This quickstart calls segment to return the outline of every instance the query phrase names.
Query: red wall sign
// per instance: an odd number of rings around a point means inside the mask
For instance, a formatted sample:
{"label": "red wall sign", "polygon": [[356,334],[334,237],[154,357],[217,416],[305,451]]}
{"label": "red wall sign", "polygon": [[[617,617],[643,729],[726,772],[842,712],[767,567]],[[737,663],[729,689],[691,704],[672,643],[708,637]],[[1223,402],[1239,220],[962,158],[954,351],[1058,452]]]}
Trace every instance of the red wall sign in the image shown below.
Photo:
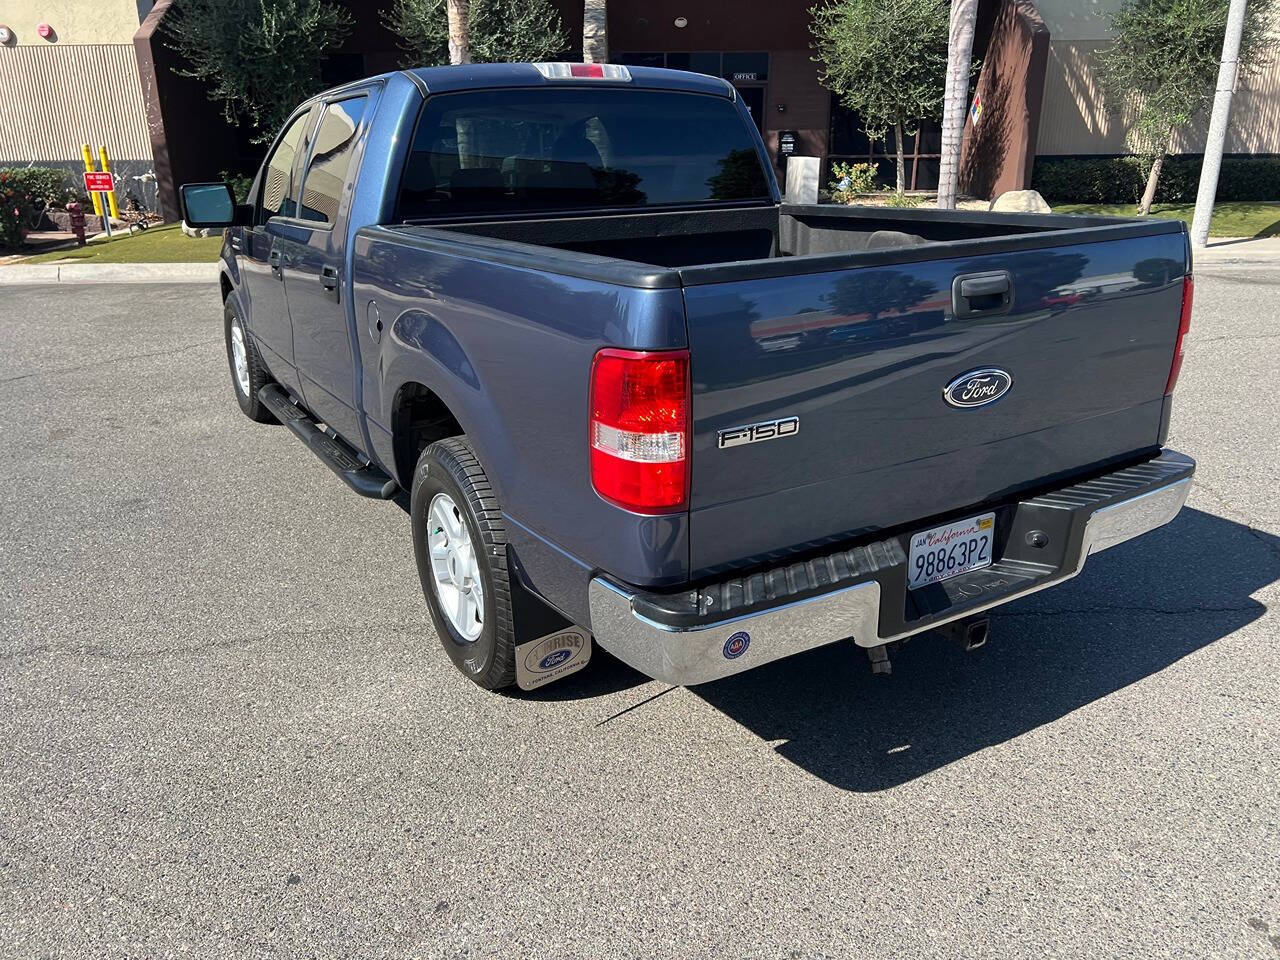
{"label": "red wall sign", "polygon": [[83,176],[86,192],[113,192],[115,188],[113,174],[109,172],[92,172],[86,171]]}

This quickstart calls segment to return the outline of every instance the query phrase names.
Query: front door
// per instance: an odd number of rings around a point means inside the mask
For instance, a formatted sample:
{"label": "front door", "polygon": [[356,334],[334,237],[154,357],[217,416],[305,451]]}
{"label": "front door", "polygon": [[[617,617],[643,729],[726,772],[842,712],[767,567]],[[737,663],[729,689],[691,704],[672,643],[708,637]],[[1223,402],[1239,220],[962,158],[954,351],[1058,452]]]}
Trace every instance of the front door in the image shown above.
{"label": "front door", "polygon": [[354,357],[351,339],[345,254],[352,197],[370,99],[368,93],[326,103],[312,141],[299,195],[300,204],[285,251],[285,283],[293,326],[293,345],[305,406],[358,450],[366,449],[355,401]]}
{"label": "front door", "polygon": [[301,157],[309,113],[305,111],[289,121],[262,168],[255,205],[254,225],[246,232],[245,247],[240,263],[249,297],[248,326],[273,377],[296,393],[299,386],[294,356],[293,337],[284,286],[283,256],[285,252],[280,233],[286,219],[295,216],[297,204],[294,186],[295,170]]}

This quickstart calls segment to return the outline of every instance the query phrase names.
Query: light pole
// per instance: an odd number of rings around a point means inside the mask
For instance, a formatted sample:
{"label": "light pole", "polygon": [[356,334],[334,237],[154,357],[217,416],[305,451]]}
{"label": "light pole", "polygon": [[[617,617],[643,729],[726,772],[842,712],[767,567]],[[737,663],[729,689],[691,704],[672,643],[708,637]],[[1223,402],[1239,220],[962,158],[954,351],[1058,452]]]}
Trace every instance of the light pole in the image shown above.
{"label": "light pole", "polygon": [[1231,0],[1211,115],[1191,232],[1191,241],[1194,247],[1201,248],[1206,247],[1215,199],[1234,88],[1237,76],[1239,53],[1247,0]]}

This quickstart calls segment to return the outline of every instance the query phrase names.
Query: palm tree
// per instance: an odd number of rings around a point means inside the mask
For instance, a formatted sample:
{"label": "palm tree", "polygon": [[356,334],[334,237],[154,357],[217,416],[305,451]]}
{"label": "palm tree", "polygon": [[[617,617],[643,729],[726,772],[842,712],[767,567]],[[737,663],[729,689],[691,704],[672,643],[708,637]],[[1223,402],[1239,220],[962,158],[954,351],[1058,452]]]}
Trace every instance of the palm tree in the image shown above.
{"label": "palm tree", "polygon": [[603,63],[608,61],[607,25],[607,0],[584,0],[583,51],[583,61],[590,63]]}
{"label": "palm tree", "polygon": [[947,75],[945,86],[939,181],[937,205],[938,209],[955,209],[961,151],[968,97],[969,80],[972,70],[972,51],[978,0],[951,0]]}
{"label": "palm tree", "polygon": [[446,0],[449,55],[451,64],[464,64],[471,63],[469,44],[469,0]]}

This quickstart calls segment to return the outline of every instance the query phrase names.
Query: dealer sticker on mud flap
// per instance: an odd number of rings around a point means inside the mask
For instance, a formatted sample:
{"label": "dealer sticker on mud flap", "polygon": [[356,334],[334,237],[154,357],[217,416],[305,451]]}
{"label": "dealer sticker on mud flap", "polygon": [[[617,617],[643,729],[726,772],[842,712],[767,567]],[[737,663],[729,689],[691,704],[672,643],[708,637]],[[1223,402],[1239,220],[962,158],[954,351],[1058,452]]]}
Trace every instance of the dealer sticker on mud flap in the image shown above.
{"label": "dealer sticker on mud flap", "polygon": [[531,690],[574,673],[586,666],[590,659],[592,643],[591,633],[575,626],[520,645],[516,646],[516,680],[520,689]]}

